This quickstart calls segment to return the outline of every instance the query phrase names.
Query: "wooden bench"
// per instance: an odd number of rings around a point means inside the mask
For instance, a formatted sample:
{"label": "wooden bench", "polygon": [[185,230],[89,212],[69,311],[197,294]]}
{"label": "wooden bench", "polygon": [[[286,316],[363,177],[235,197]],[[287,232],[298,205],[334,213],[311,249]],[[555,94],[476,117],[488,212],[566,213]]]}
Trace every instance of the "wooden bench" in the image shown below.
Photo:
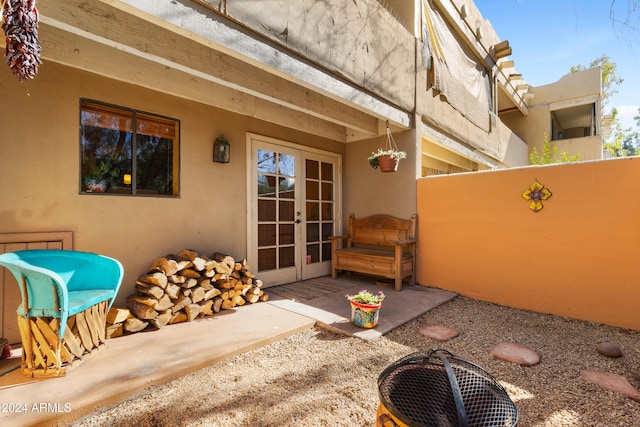
{"label": "wooden bench", "polygon": [[395,291],[401,291],[403,278],[411,277],[410,284],[415,286],[416,230],[416,214],[406,220],[387,215],[375,215],[358,219],[352,213],[349,218],[348,229],[348,235],[332,236],[332,277],[335,278],[338,271],[349,271],[385,277],[394,279]]}
{"label": "wooden bench", "polygon": [[43,377],[64,376],[69,365],[97,348],[106,341],[106,315],[119,289],[123,276],[123,267],[117,260],[93,253],[62,250],[25,250],[0,254],[0,266],[6,267],[15,277],[20,287],[22,302],[18,309],[18,324],[22,340],[22,373],[31,377]]}

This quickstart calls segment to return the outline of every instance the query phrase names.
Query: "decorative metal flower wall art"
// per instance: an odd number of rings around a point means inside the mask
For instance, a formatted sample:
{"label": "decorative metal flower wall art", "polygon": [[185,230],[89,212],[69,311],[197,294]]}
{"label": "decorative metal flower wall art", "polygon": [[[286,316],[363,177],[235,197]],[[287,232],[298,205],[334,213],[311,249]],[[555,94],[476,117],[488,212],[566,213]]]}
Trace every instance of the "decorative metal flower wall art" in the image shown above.
{"label": "decorative metal flower wall art", "polygon": [[536,181],[535,183],[534,183],[522,193],[523,199],[530,201],[529,207],[532,211],[536,213],[540,211],[543,207],[542,201],[548,199],[552,194],[550,190],[543,185]]}

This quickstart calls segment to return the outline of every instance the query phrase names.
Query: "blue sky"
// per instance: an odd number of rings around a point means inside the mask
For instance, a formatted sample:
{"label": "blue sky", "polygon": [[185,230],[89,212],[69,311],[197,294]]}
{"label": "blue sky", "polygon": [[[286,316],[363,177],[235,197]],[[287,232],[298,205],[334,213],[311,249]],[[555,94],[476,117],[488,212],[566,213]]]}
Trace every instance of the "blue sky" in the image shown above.
{"label": "blue sky", "polygon": [[[582,64],[588,67],[591,61],[605,54],[617,65],[616,74],[625,80],[618,88],[618,93],[607,102],[604,112],[609,113],[613,107],[618,108],[620,121],[624,128],[634,127],[633,116],[638,114],[640,103],[640,12],[637,0],[473,0],[483,17],[489,20],[501,40],[508,40],[513,52],[510,58],[515,61],[515,68],[531,86],[540,86],[554,82],[569,72],[571,66]],[[611,12],[616,21],[629,21],[634,30],[612,21]],[[635,11],[632,3],[636,3]]]}

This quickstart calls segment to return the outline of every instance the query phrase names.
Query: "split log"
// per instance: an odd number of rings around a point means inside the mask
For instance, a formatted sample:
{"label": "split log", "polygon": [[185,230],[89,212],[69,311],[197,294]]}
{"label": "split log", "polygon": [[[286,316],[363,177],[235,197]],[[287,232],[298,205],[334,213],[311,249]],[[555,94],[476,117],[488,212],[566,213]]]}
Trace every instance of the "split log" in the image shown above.
{"label": "split log", "polygon": [[148,322],[143,321],[135,317],[131,317],[127,319],[126,319],[124,323],[124,329],[126,332],[133,333],[138,332],[144,329],[148,326]]}
{"label": "split log", "polygon": [[177,299],[180,291],[181,289],[180,287],[174,284],[168,284],[166,289],[165,290],[166,294],[172,299]]}
{"label": "split log", "polygon": [[144,285],[155,285],[160,287],[165,288],[167,284],[167,276],[161,272],[155,272],[153,273],[144,275],[139,277],[138,281],[135,283],[140,283]]}
{"label": "split log", "polygon": [[115,338],[123,335],[124,330],[123,325],[122,323],[117,323],[115,324],[107,325],[106,330],[106,337],[109,338]]}
{"label": "split log", "polygon": [[176,263],[177,270],[179,273],[179,271],[192,267],[193,265],[189,259],[187,258],[182,257],[178,255],[170,254],[169,254],[165,257],[171,261],[177,262]]}
{"label": "split log", "polygon": [[177,284],[181,284],[185,282],[188,278],[185,276],[174,274],[175,275],[168,276],[168,281],[171,283]]}
{"label": "split log", "polygon": [[259,295],[249,294],[247,295],[245,295],[244,299],[248,302],[254,304],[252,303],[256,303],[259,301],[260,297]]}
{"label": "split log", "polygon": [[107,323],[114,324],[121,323],[125,321],[129,317],[130,313],[129,309],[124,308],[120,308],[112,306],[109,311],[106,319]]}
{"label": "split log", "polygon": [[188,305],[192,303],[192,301],[189,297],[182,294],[181,293],[175,301],[174,300],[174,305],[172,308],[172,312],[175,313],[179,311]]}
{"label": "split log", "polygon": [[197,271],[193,269],[189,268],[183,270],[178,272],[178,275],[183,276],[189,278],[199,279],[202,275]]}
{"label": "split log", "polygon": [[173,307],[174,305],[169,295],[165,294],[153,307],[157,312],[165,311]]}
{"label": "split log", "polygon": [[169,323],[172,324],[186,322],[187,320],[187,315],[184,311],[180,311],[178,312],[173,314],[173,316]]}
{"label": "split log", "polygon": [[194,320],[200,313],[202,309],[201,305],[195,304],[190,304],[185,307],[185,311],[187,315],[187,320],[190,322]]}
{"label": "split log", "polygon": [[169,323],[173,316],[173,314],[171,310],[167,310],[159,314],[155,318],[150,320],[151,326],[152,324],[155,328],[159,329]]}
{"label": "split log", "polygon": [[197,285],[198,283],[198,281],[194,278],[190,278],[182,284],[180,284],[181,287],[186,289],[191,288]]}
{"label": "split log", "polygon": [[135,288],[140,292],[153,297],[159,299],[165,294],[164,289],[159,286],[151,285],[147,285],[142,283],[136,283]]}
{"label": "split log", "polygon": [[197,303],[203,300],[204,300],[206,292],[205,291],[202,287],[198,286],[197,286],[191,289],[191,296],[190,296],[193,303]]}
{"label": "split log", "polygon": [[140,319],[147,320],[152,319],[158,316],[158,312],[151,307],[146,305],[135,302],[131,302],[129,305],[132,314],[136,317]]}
{"label": "split log", "polygon": [[198,271],[202,271],[206,269],[207,264],[209,260],[206,259],[200,256],[196,251],[186,249],[182,251],[177,255],[189,259],[192,263],[194,269]]}
{"label": "split log", "polygon": [[212,300],[207,300],[209,301],[204,301],[199,303],[199,304],[201,308],[200,315],[203,316],[209,316],[213,315],[213,311],[212,309],[214,301]]}
{"label": "split log", "polygon": [[136,294],[132,295],[127,298],[127,302],[128,304],[133,303],[145,304],[144,305],[154,308],[153,307],[158,304],[158,299],[152,297],[147,295],[141,294]]}
{"label": "split log", "polygon": [[210,300],[217,296],[221,295],[221,290],[216,288],[214,288],[205,292],[204,300]]}
{"label": "split log", "polygon": [[169,260],[166,258],[158,258],[153,261],[149,272],[163,272],[166,276],[170,276],[176,274],[178,270],[178,266],[176,260]]}

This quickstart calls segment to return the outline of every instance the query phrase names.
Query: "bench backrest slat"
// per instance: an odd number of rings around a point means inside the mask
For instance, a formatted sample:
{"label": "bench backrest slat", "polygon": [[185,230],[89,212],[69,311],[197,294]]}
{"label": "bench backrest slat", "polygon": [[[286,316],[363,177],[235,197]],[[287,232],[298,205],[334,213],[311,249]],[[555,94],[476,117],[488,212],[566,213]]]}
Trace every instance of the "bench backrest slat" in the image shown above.
{"label": "bench backrest slat", "polygon": [[402,219],[387,215],[375,215],[363,218],[356,219],[353,213],[349,218],[349,222],[348,226],[349,236],[348,246],[352,246],[355,243],[388,246],[393,245],[395,241],[415,238],[416,226],[416,215],[414,215],[408,220]]}

